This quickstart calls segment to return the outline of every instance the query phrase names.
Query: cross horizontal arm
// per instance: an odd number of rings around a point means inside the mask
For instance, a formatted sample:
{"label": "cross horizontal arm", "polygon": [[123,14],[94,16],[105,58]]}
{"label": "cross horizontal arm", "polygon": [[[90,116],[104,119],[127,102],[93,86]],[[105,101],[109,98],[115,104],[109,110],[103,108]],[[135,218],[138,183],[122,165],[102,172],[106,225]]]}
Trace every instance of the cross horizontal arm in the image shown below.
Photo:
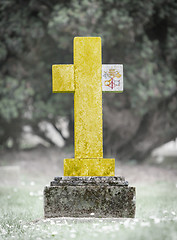
{"label": "cross horizontal arm", "polygon": [[74,65],[70,64],[66,65],[52,65],[52,83],[53,89],[52,89],[54,93],[65,92],[73,92],[75,91],[74,80]]}

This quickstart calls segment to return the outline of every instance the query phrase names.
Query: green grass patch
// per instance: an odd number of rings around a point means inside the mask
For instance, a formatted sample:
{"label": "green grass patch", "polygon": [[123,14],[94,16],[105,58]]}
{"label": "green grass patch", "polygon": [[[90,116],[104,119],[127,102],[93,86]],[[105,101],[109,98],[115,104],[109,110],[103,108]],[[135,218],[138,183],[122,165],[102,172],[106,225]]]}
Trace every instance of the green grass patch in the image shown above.
{"label": "green grass patch", "polygon": [[168,182],[157,182],[153,184],[142,184],[136,186],[137,192],[137,200],[136,219],[90,219],[53,219],[43,220],[43,191],[44,185],[31,183],[30,182],[17,188],[11,187],[0,187],[0,239],[33,239],[37,240],[42,239],[63,239],[61,240],[75,239],[79,240],[82,239],[86,240],[95,239],[137,239],[147,240],[151,239],[162,240],[166,239],[175,240],[177,239],[177,193],[176,183]]}

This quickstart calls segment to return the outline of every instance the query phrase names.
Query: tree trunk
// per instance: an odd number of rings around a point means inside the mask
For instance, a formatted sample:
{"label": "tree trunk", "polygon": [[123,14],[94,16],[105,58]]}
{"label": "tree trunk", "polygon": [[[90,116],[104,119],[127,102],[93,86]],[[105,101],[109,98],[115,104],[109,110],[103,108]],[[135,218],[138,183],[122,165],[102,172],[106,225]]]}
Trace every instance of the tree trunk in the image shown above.
{"label": "tree trunk", "polygon": [[117,126],[112,126],[109,121],[113,116],[113,111],[106,107],[105,116],[105,123],[107,130],[105,134],[105,139],[104,143],[105,147],[105,152],[108,154],[114,154],[120,160],[124,160],[135,159],[138,161],[143,161],[150,154],[153,149],[171,140],[176,138],[177,134],[177,126],[176,122],[177,118],[177,89],[172,95],[162,101],[144,115],[141,117],[136,117],[133,111],[129,110],[122,110],[118,112],[115,111],[117,122]]}

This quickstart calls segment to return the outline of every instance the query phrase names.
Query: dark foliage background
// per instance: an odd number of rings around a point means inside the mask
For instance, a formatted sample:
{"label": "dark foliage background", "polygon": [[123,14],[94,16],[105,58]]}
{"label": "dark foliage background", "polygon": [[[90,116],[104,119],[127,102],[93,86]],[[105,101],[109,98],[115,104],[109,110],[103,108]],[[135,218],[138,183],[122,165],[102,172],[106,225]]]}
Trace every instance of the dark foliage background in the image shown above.
{"label": "dark foliage background", "polygon": [[33,132],[52,144],[52,140],[48,138],[45,132],[39,127],[39,123],[44,120],[52,123],[55,128],[62,135],[61,127],[57,122],[59,118],[65,117],[69,122],[70,139],[65,139],[67,145],[73,144],[73,94],[51,94],[51,63],[72,63],[72,44],[74,36],[101,36],[103,47],[103,63],[124,63],[124,82],[125,90],[123,94],[103,94],[104,126],[104,153],[118,155],[119,159],[136,159],[140,161],[147,157],[154,148],[177,137],[177,33],[177,2],[173,0],[156,0],[146,1],[138,0],[134,1],[128,0],[119,1],[113,0],[78,0],[68,1],[46,0],[0,0],[0,140],[1,148],[8,147],[7,140],[12,139],[12,148],[19,148],[21,134],[25,125],[31,126]]}

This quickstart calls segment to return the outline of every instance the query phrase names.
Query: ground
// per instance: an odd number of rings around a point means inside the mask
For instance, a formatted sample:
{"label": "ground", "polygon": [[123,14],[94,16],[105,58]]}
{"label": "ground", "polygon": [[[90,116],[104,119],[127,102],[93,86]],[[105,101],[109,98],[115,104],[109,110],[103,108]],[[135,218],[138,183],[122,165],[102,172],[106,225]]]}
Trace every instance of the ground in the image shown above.
{"label": "ground", "polygon": [[72,154],[62,150],[54,148],[38,148],[33,150],[17,152],[0,152],[0,239],[60,239],[64,240],[73,239],[85,239],[83,240],[97,239],[157,239],[161,240],[166,239],[177,239],[177,207],[176,203],[177,195],[177,161],[170,162],[156,163],[152,160],[139,165],[134,160],[127,163],[116,162],[116,175],[124,176],[131,186],[135,186],[137,191],[136,208],[136,219],[96,219],[92,218],[82,219],[43,219],[43,188],[56,176],[61,176],[63,173],[63,159],[72,157]]}

